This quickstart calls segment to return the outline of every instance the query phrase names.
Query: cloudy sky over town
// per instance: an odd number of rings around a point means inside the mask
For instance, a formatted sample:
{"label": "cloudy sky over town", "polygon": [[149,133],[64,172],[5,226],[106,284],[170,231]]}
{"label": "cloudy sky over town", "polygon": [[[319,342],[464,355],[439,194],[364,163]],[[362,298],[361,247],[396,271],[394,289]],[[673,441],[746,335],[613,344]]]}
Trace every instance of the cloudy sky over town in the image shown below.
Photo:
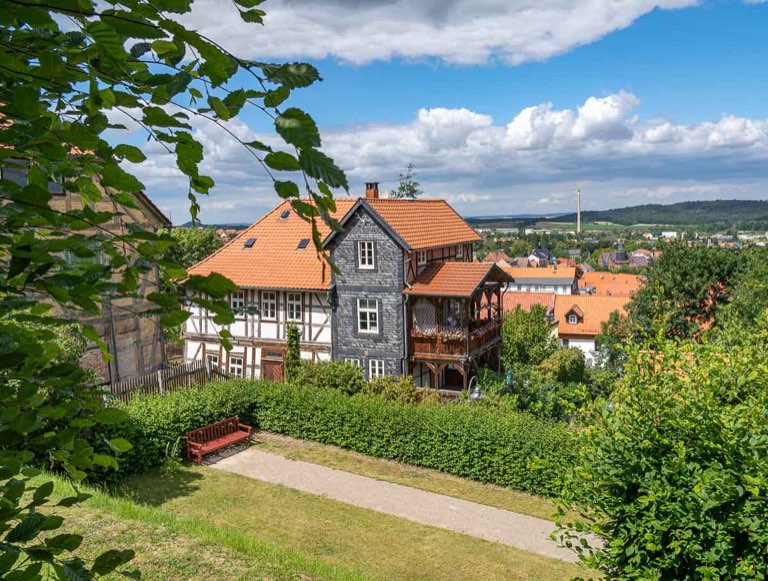
{"label": "cloudy sky over town", "polygon": [[[270,0],[261,6],[267,13],[264,27],[243,24],[232,5],[215,0],[199,0],[189,23],[239,56],[265,60],[306,60],[318,67],[325,81],[296,94],[290,102],[311,112],[321,127],[324,148],[348,174],[352,195],[361,195],[364,181],[379,181],[384,191],[395,187],[399,173],[412,161],[427,196],[448,198],[464,215],[572,212],[575,187],[580,186],[586,209],[716,198],[768,198],[768,116],[765,102],[768,86],[763,59],[768,47],[768,3],[674,0]],[[254,159],[217,127],[199,122],[195,128],[206,149],[205,167],[218,184],[208,199],[201,201],[203,223],[252,222],[276,202],[274,191]],[[149,162],[136,170],[150,194],[177,224],[188,220],[185,183],[170,157],[148,143]],[[265,138],[271,127],[254,112],[246,112],[230,126],[240,137]]]}

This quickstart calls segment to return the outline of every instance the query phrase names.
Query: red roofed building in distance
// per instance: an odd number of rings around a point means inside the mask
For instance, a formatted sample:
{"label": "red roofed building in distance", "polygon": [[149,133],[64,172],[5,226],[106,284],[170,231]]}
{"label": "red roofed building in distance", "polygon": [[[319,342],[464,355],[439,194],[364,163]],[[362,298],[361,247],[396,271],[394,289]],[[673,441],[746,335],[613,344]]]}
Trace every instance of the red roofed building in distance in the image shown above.
{"label": "red roofed building in distance", "polygon": [[580,279],[578,284],[579,294],[589,294],[603,296],[630,297],[642,286],[644,279],[641,275],[627,274],[620,274],[608,272],[593,271],[584,273]]}
{"label": "red roofed building in distance", "polygon": [[589,365],[594,364],[595,354],[595,339],[601,332],[603,323],[608,321],[610,316],[613,312],[626,313],[626,305],[631,301],[629,297],[583,295],[556,295],[553,315],[558,337],[562,346],[578,348],[582,350]]}

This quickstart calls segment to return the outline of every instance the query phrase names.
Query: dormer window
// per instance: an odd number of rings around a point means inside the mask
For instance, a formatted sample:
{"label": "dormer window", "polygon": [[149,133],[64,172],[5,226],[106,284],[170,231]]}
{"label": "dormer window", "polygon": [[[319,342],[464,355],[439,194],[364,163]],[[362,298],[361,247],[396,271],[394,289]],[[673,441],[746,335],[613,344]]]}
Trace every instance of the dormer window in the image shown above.
{"label": "dormer window", "polygon": [[375,269],[374,241],[358,241],[358,267],[361,269]]}
{"label": "dormer window", "polygon": [[463,258],[463,246],[459,245],[456,249],[456,253],[455,255],[457,259]]}
{"label": "dormer window", "polygon": [[579,324],[578,323],[578,317],[579,316],[574,313],[570,313],[567,318],[568,324],[573,325]]}
{"label": "dormer window", "polygon": [[427,261],[427,252],[425,251],[418,251],[417,254],[417,265],[420,266],[426,265]]}

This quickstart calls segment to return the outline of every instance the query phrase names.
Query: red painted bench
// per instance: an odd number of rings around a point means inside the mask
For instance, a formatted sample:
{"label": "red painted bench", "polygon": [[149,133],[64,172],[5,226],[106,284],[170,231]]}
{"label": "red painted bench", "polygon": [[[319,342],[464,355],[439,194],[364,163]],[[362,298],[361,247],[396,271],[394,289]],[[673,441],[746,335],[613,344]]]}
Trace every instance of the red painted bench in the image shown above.
{"label": "red painted bench", "polygon": [[234,444],[251,439],[252,427],[239,423],[239,418],[234,416],[191,431],[186,433],[187,447],[187,457],[200,464],[204,455],[211,453]]}

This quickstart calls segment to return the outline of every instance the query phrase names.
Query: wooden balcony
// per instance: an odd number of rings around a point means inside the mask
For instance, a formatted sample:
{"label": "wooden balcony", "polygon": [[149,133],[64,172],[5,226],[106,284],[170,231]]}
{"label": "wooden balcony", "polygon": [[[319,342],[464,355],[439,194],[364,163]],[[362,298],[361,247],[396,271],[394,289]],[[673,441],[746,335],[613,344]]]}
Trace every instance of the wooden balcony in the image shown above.
{"label": "wooden balcony", "polygon": [[410,333],[411,345],[411,354],[415,359],[442,360],[463,360],[471,356],[481,353],[501,340],[501,319],[486,320],[472,321],[470,326],[461,329],[441,327],[428,331],[412,328]]}

